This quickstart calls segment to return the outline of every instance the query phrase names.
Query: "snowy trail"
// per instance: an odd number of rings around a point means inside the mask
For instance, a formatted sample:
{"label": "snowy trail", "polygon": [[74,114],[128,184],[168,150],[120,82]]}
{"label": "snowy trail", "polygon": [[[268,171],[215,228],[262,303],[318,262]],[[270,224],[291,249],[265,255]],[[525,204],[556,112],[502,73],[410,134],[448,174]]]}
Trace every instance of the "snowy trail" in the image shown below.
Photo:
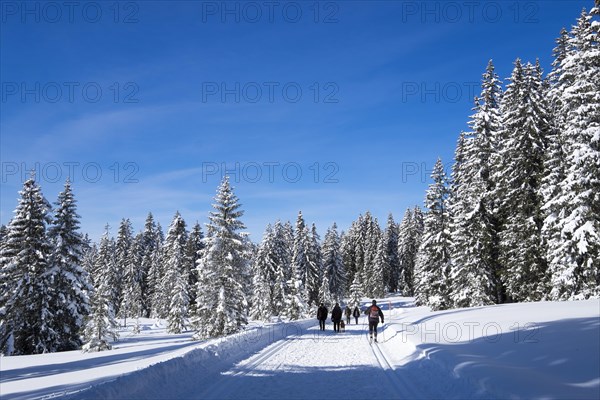
{"label": "snowy trail", "polygon": [[394,365],[385,354],[378,343],[373,343],[371,346],[373,352],[381,368],[385,371],[385,375],[391,387],[395,389],[398,398],[417,398],[420,394],[409,381],[409,380],[397,373]]}
{"label": "snowy trail", "polygon": [[318,331],[315,319],[287,322],[253,323],[237,334],[201,341],[191,341],[192,331],[179,335],[166,335],[164,324],[151,320],[142,321],[145,329],[135,336],[126,329],[113,351],[97,353],[68,352],[26,356],[0,357],[0,399],[43,399],[60,397],[70,399],[324,399],[429,399],[433,398],[470,399],[507,398],[520,399],[600,399],[600,300],[511,304],[433,312],[423,307],[413,307],[411,298],[392,297],[380,300],[387,324],[379,328],[378,343],[369,344],[365,316],[355,325],[346,326],[346,333],[334,334],[330,321],[325,332]]}
{"label": "snowy trail", "polygon": [[190,393],[185,397],[208,399],[314,399],[331,398],[335,399],[362,398],[413,398],[417,395],[398,376],[380,347],[376,344],[370,345],[366,337],[366,330],[364,324],[346,326],[346,333],[335,334],[330,324],[327,331],[321,333],[316,326],[295,335],[274,343],[257,354],[239,363],[224,373],[209,387]]}

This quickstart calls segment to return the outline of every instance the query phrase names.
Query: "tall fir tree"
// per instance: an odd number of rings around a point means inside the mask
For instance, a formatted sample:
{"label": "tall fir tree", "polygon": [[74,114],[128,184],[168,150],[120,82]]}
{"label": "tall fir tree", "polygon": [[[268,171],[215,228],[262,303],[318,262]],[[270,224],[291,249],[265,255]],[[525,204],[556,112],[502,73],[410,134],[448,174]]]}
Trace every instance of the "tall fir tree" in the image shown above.
{"label": "tall fir tree", "polygon": [[546,252],[546,258],[549,263],[549,272],[552,277],[555,266],[552,254],[557,244],[561,242],[561,224],[564,218],[561,214],[562,206],[553,200],[561,197],[562,189],[562,183],[565,179],[567,170],[566,139],[565,132],[566,128],[565,113],[563,109],[562,96],[564,92],[572,83],[572,78],[567,81],[561,78],[563,71],[562,65],[569,52],[569,35],[567,30],[563,28],[556,42],[557,46],[553,50],[552,70],[547,77],[550,87],[548,93],[551,116],[550,122],[551,126],[547,139],[548,145],[544,161],[544,175],[541,182],[540,192],[543,204],[542,208],[544,220],[542,227],[542,238]]}
{"label": "tall fir tree", "polygon": [[144,245],[144,241],[143,234],[141,233],[133,237],[123,276],[123,299],[121,303],[121,313],[124,318],[130,317],[137,318],[144,316],[144,275],[143,267]]}
{"label": "tall fir tree", "polygon": [[398,250],[400,266],[400,273],[398,287],[402,295],[411,297],[414,293],[414,288],[415,284],[414,279],[416,260],[423,232],[423,215],[421,210],[417,205],[412,209],[407,209],[399,228],[399,235]]}
{"label": "tall fir tree", "polygon": [[288,293],[288,282],[291,277],[291,269],[293,250],[293,229],[289,221],[282,225],[280,221],[277,221],[274,226],[273,239],[273,264],[275,269],[273,279],[273,283],[272,298],[274,315],[279,316],[285,314],[286,300]]}
{"label": "tall fir tree", "polygon": [[118,339],[118,334],[117,329],[118,325],[115,319],[114,304],[112,297],[113,295],[111,287],[113,283],[114,259],[114,241],[109,236],[109,226],[107,225],[104,233],[101,239],[94,263],[92,276],[94,289],[91,299],[91,312],[86,320],[86,324],[84,332],[84,342],[83,351],[88,352],[92,352],[110,350],[112,347],[110,343]]}
{"label": "tall fir tree", "polygon": [[271,316],[275,314],[275,304],[273,300],[273,296],[275,287],[277,265],[275,265],[276,256],[275,243],[275,233],[273,227],[269,224],[266,229],[261,243],[253,259],[252,265],[253,277],[253,295],[251,300],[250,317],[257,320],[268,321]]}
{"label": "tall fir tree", "polygon": [[[346,271],[346,290],[349,291],[351,285],[354,280],[355,276],[360,275],[357,273],[359,260],[360,244],[358,236],[359,230],[359,221],[353,221],[349,229],[342,238],[341,243],[342,260]],[[359,277],[360,282],[360,276]]]}
{"label": "tall fir tree", "polygon": [[323,304],[327,307],[331,307],[334,304],[340,301],[332,293],[330,289],[330,281],[327,272],[323,274],[322,282],[320,286],[319,291],[318,303]]}
{"label": "tall fir tree", "polygon": [[385,276],[386,270],[389,270],[389,260],[387,250],[387,244],[382,236],[377,244],[377,248],[373,262],[373,263],[369,269],[370,273],[366,275],[365,287],[367,287],[369,291],[366,293],[371,297],[382,297],[386,295],[386,291]]}
{"label": "tall fir tree", "polygon": [[[310,249],[311,245],[310,236],[301,212],[299,212],[294,233],[294,241],[292,257],[292,271],[290,279],[294,281],[289,286],[291,296],[306,296],[302,299],[298,299],[297,303],[307,305],[309,301],[309,297],[308,284],[313,290],[316,284],[318,289],[318,271],[313,271],[309,258]],[[295,293],[291,294],[293,290]]]}
{"label": "tall fir tree", "polygon": [[315,226],[314,222],[311,227],[307,249],[307,258],[309,267],[306,278],[306,286],[308,295],[309,305],[314,306],[318,305],[319,289],[322,281],[323,271],[323,260],[320,237]]}
{"label": "tall fir tree", "polygon": [[392,213],[388,215],[387,223],[383,238],[387,262],[387,267],[384,273],[384,280],[386,291],[394,293],[398,291],[398,285],[400,278],[400,259],[398,251],[399,235],[399,226],[394,220]]}
{"label": "tall fir tree", "polygon": [[288,317],[291,320],[297,320],[306,317],[309,310],[309,307],[307,303],[307,295],[306,290],[302,282],[302,274],[298,269],[297,264],[293,263],[292,266],[291,277],[287,284],[287,294],[285,304],[285,312],[284,316]]}
{"label": "tall fir tree", "polygon": [[[346,291],[346,273],[342,258],[340,239],[337,230],[337,225],[334,223],[331,228],[328,229],[323,244],[323,264],[324,274],[327,278],[329,286],[329,292],[339,301],[343,298]],[[319,292],[323,292],[322,288]]]}
{"label": "tall fir tree", "polygon": [[488,232],[485,218],[484,205],[485,186],[475,173],[475,162],[474,137],[461,133],[457,146],[452,174],[452,184],[448,207],[450,216],[451,250],[452,265],[450,276],[449,305],[457,307],[465,307],[486,305],[494,303],[493,273],[492,259],[486,252],[492,242],[491,237],[485,236]]}
{"label": "tall fir tree", "polygon": [[542,299],[548,288],[547,269],[541,236],[542,216],[540,190],[541,182],[544,172],[544,160],[549,123],[540,69],[528,64],[523,66],[518,58],[502,101],[503,142],[498,144],[502,163],[495,175],[495,194],[498,199],[498,209],[502,224],[499,236],[500,242],[499,259],[502,265],[501,277],[510,300],[517,301],[533,301]]}
{"label": "tall fir tree", "polygon": [[368,296],[373,297],[382,290],[383,280],[383,275],[384,271],[380,267],[383,265],[377,263],[377,256],[379,244],[382,239],[382,233],[377,219],[373,217],[370,212],[366,212],[362,222],[359,236],[360,238],[362,258],[357,258],[362,284],[363,282],[363,293]]}
{"label": "tall fir tree", "polygon": [[197,337],[212,337],[234,333],[241,329],[247,322],[248,305],[243,284],[249,259],[248,244],[245,233],[239,231],[246,228],[240,219],[243,215],[238,199],[229,183],[229,178],[225,177],[218,189],[213,206],[215,211],[211,212],[207,226],[206,247],[198,265],[198,295],[195,319],[196,323]]}
{"label": "tall fir tree", "polygon": [[584,10],[570,33],[567,50],[559,64],[555,87],[559,90],[559,106],[564,119],[560,128],[564,141],[566,160],[565,175],[557,190],[545,204],[547,212],[546,225],[550,225],[553,233],[548,241],[547,254],[551,276],[551,299],[581,299],[600,296],[600,95],[600,61],[599,36],[600,22],[598,18],[600,10],[597,4],[589,13]]}
{"label": "tall fir tree", "polygon": [[165,240],[163,231],[160,223],[156,224],[155,244],[150,255],[150,269],[148,282],[150,288],[149,293],[151,296],[150,302],[151,308],[150,315],[154,318],[164,318],[163,311],[166,310],[162,301],[163,297],[162,291],[162,279],[165,273],[164,268],[164,244]]}
{"label": "tall fir tree", "polygon": [[480,306],[501,301],[503,292],[499,277],[499,267],[497,260],[499,251],[498,228],[499,221],[493,212],[495,200],[493,194],[495,183],[490,170],[500,168],[500,164],[494,167],[492,163],[499,160],[494,156],[501,127],[500,103],[502,90],[491,59],[483,76],[481,96],[475,99],[474,113],[468,123],[473,131],[461,134],[456,150],[450,206],[451,215],[452,253],[453,262],[451,296],[452,303],[457,307]]}
{"label": "tall fir tree", "polygon": [[184,332],[189,309],[189,272],[188,267],[189,261],[187,249],[188,235],[185,222],[179,212],[176,212],[168,230],[164,246],[164,268],[165,274],[161,285],[165,298],[161,301],[165,308],[164,312],[167,319],[167,331],[173,333],[179,333]]}
{"label": "tall fir tree", "polygon": [[37,354],[57,351],[60,347],[61,335],[56,329],[58,294],[54,285],[56,277],[51,268],[51,246],[47,233],[47,227],[51,219],[49,215],[51,208],[50,204],[43,195],[40,186],[36,183],[33,174],[31,178],[24,182],[16,208],[0,253],[0,348],[4,354],[13,355]]}
{"label": "tall fir tree", "polygon": [[64,190],[59,194],[51,226],[48,233],[52,245],[51,266],[51,274],[54,278],[54,287],[57,295],[53,297],[56,302],[55,306],[54,329],[59,334],[59,342],[58,351],[78,349],[82,345],[81,336],[85,318],[90,312],[89,298],[92,288],[88,274],[83,267],[83,250],[85,246],[84,238],[79,231],[80,223],[75,200],[69,179],[64,186]]}
{"label": "tall fir tree", "polygon": [[449,193],[448,180],[441,159],[438,159],[434,167],[431,177],[433,182],[429,187],[426,194],[425,205],[427,211],[424,218],[424,227],[422,240],[416,260],[415,271],[415,286],[416,300],[419,305],[427,305],[435,310],[448,308],[450,300],[448,295],[449,287],[449,275],[451,266],[450,249],[449,219],[447,205]]}
{"label": "tall fir tree", "polygon": [[358,275],[356,275],[351,285],[350,286],[350,291],[349,289],[350,295],[349,304],[352,308],[357,307],[361,308],[360,307],[360,303],[363,296],[362,288],[362,284],[359,280],[359,279]]}
{"label": "tall fir tree", "polygon": [[196,290],[198,279],[196,266],[200,259],[202,250],[204,249],[204,245],[203,241],[204,237],[200,224],[196,222],[189,233],[188,240],[186,245],[187,263],[186,267],[189,278],[188,286],[189,294],[190,309],[194,308],[196,304],[196,299],[197,295]]}
{"label": "tall fir tree", "polygon": [[160,244],[158,238],[158,229],[153,217],[152,213],[148,213],[145,223],[142,235],[141,252],[141,261],[140,270],[143,275],[141,291],[142,293],[141,297],[142,301],[143,317],[150,318],[152,311],[152,300],[154,293],[153,289],[156,278],[151,275],[155,270],[154,264],[155,260],[155,254]]}
{"label": "tall fir tree", "polygon": [[114,271],[112,271],[113,276],[112,296],[113,306],[116,314],[125,317],[127,316],[121,314],[121,307],[124,296],[126,279],[125,278],[126,273],[130,259],[130,254],[133,241],[133,230],[131,222],[128,218],[123,218],[120,223],[117,235],[115,249],[115,258]]}

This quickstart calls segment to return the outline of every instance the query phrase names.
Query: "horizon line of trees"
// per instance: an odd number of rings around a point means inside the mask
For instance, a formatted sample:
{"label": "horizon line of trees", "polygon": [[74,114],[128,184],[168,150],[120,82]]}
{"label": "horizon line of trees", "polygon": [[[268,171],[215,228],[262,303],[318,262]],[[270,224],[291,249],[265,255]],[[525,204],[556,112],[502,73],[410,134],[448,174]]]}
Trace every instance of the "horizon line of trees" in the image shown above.
{"label": "horizon line of trees", "polygon": [[98,244],[81,235],[74,196],[68,179],[53,209],[33,177],[24,183],[13,219],[0,230],[0,353],[11,355],[34,354],[77,349],[92,351],[111,349],[110,342],[118,338],[116,318],[165,318],[168,332],[177,333],[192,328],[197,339],[226,335],[244,328],[250,318],[267,321],[273,318],[299,319],[309,315],[320,302],[357,305],[364,296],[379,298],[390,292],[415,297],[417,304],[436,310],[515,302],[547,300],[576,300],[600,297],[600,60],[598,6],[588,13],[584,10],[570,32],[563,29],[557,41],[551,72],[545,77],[540,65],[517,61],[505,88],[489,62],[469,121],[470,131],[459,134],[451,176],[447,176],[438,158],[425,199],[425,211],[418,207],[407,209],[400,224],[389,214],[384,228],[369,212],[359,216],[344,233],[333,223],[322,241],[314,224],[308,227],[300,211],[294,224],[278,220],[267,226],[260,244],[251,243],[241,219],[244,213],[226,176],[220,185],[204,232],[198,222],[190,229],[177,211],[165,234],[150,212],[142,231],[134,235],[130,219],[122,219],[114,239],[108,226]]}

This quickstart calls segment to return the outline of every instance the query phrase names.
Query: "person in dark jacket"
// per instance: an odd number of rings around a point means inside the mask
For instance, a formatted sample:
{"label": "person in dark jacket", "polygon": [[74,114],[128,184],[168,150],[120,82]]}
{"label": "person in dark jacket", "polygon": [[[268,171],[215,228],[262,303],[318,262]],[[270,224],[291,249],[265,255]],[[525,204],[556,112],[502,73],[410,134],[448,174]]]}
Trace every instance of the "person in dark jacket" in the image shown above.
{"label": "person in dark jacket", "polygon": [[358,324],[358,320],[361,314],[359,309],[356,305],[353,311],[353,315],[355,319],[357,326]]}
{"label": "person in dark jacket", "polygon": [[325,330],[325,324],[328,314],[328,309],[323,305],[325,304],[321,303],[317,311],[317,318],[319,321],[320,330]]}
{"label": "person in dark jacket", "polygon": [[335,332],[340,332],[340,322],[342,319],[342,310],[337,302],[335,305],[333,309],[331,314]]}
{"label": "person in dark jacket", "polygon": [[377,326],[381,318],[382,325],[384,322],[384,316],[382,311],[377,305],[374,299],[371,306],[367,308],[366,313],[368,317],[369,321],[369,336],[372,341],[374,335],[375,342],[377,342]]}
{"label": "person in dark jacket", "polygon": [[351,320],[352,312],[349,305],[347,305],[344,312],[346,317],[346,324],[349,325]]}

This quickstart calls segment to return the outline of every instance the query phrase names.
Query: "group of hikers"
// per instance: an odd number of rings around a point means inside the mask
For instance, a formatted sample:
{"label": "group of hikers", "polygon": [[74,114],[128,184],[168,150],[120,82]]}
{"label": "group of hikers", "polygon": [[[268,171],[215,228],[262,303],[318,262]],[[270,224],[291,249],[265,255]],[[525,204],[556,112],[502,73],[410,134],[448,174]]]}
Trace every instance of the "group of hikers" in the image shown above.
{"label": "group of hikers", "polygon": [[[353,311],[348,304],[343,313],[339,303],[336,303],[331,312],[331,321],[332,319],[335,333],[345,329],[345,325],[342,318],[344,313],[346,320],[346,324],[350,325],[351,317],[355,317],[355,322],[358,326],[358,319],[361,314],[359,307],[355,306]],[[369,324],[369,336],[371,340],[374,338],[375,342],[377,342],[377,327],[380,320],[383,325],[384,321],[384,316],[382,311],[378,305],[376,300],[372,300],[372,305],[366,308],[364,312],[367,315]],[[325,331],[325,325],[329,312],[326,306],[322,302],[317,310],[317,318],[319,321],[320,330]]]}

